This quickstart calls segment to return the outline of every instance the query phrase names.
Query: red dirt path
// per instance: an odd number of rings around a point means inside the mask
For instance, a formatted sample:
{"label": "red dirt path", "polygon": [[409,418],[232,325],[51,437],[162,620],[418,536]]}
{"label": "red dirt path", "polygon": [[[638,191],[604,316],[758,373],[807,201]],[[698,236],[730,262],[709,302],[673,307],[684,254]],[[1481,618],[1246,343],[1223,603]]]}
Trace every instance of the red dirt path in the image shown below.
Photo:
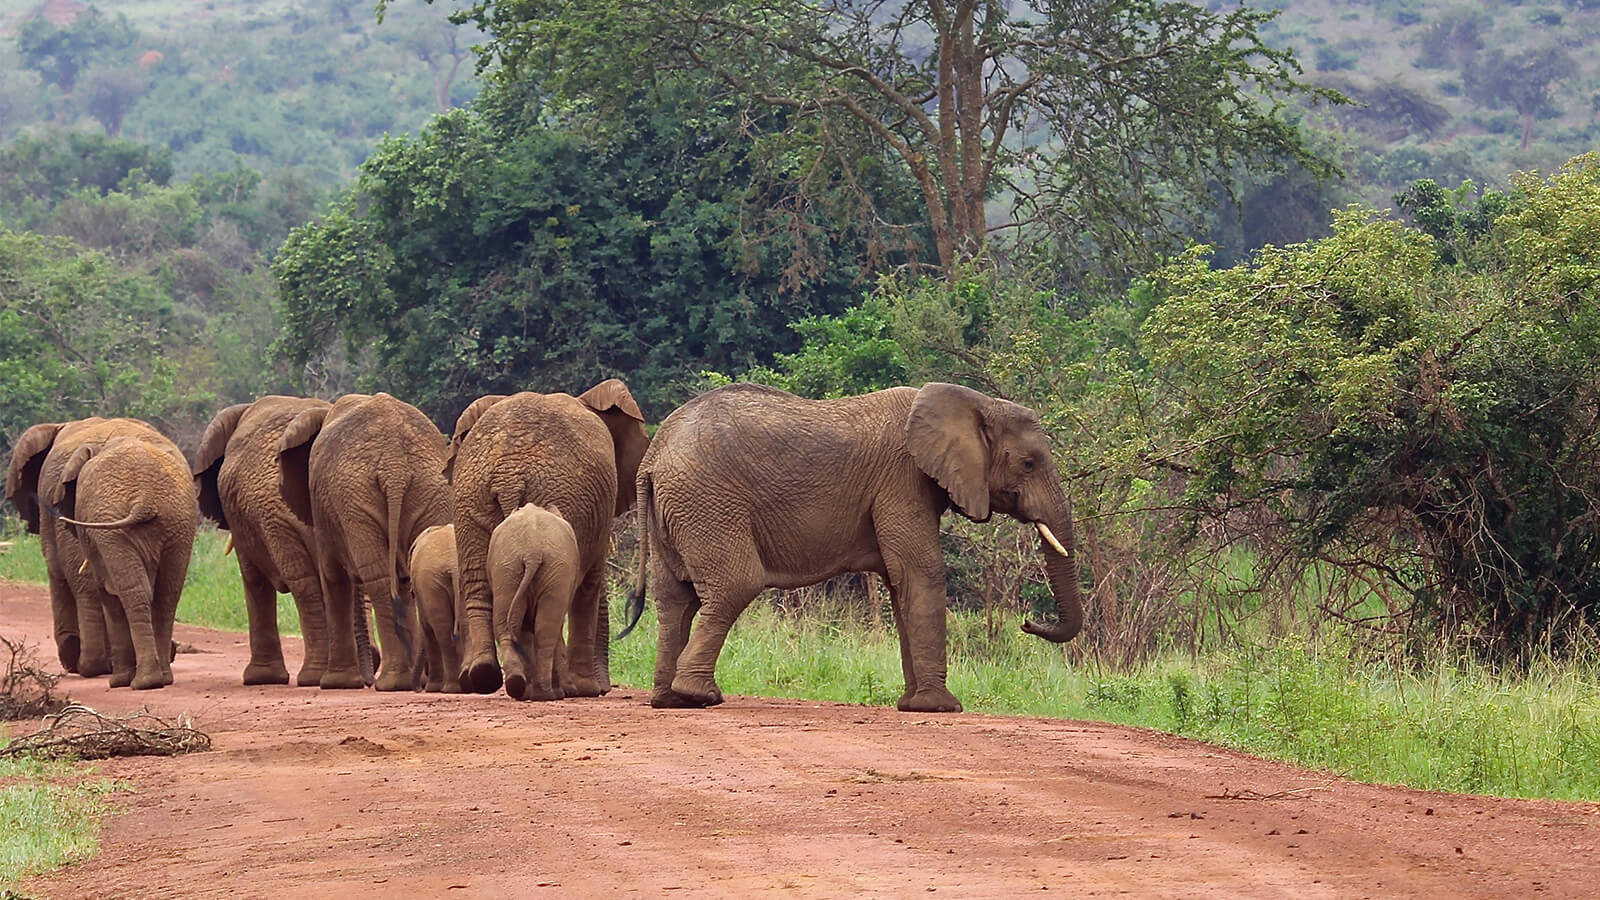
{"label": "red dirt path", "polygon": [[[652,711],[642,691],[623,689],[601,699],[525,705],[504,698],[242,687],[238,680],[247,656],[243,635],[179,626],[178,637],[203,652],[178,656],[171,688],[139,694],[71,676],[62,682],[75,699],[107,712],[149,706],[160,715],[191,714],[215,739],[215,751],[178,758],[121,759],[98,766],[136,786],[105,825],[97,857],[20,886],[36,897],[416,897],[862,895],[1010,896],[1024,892],[1198,897],[1593,896],[1600,884],[1600,806],[1506,800],[1363,785],[1158,733],[1087,722],[973,715],[923,716],[879,708],[741,697],[709,711]],[[48,604],[42,589],[0,584],[0,634],[24,636],[50,653]],[[1284,798],[1228,801],[1215,795],[1247,791]]]}

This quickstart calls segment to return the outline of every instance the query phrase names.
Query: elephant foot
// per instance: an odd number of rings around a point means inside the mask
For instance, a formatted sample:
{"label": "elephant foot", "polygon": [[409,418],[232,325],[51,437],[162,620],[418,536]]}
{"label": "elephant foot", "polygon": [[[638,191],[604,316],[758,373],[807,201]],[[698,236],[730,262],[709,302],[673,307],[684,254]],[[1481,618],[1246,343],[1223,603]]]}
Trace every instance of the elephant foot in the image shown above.
{"label": "elephant foot", "polygon": [[705,707],[720,705],[723,701],[723,695],[713,679],[678,675],[671,684],[671,691],[696,706]]}
{"label": "elephant foot", "polygon": [[318,687],[325,672],[325,667],[320,667],[303,666],[296,676],[296,686],[303,687]]}
{"label": "elephant foot", "polygon": [[443,682],[442,692],[448,694],[461,694],[466,692],[465,689],[459,681],[451,679]]}
{"label": "elephant foot", "polygon": [[285,685],[289,683],[289,676],[286,668],[281,661],[273,663],[250,663],[243,672],[243,684],[247,686],[258,685]]}
{"label": "elephant foot", "polygon": [[331,669],[324,672],[319,682],[319,687],[323,689],[361,689],[367,686],[368,681],[359,669],[353,667],[345,670]]}
{"label": "elephant foot", "polygon": [[79,658],[81,650],[81,642],[77,634],[69,634],[58,640],[58,658],[64,670],[70,673],[77,673],[79,666]]}
{"label": "elephant foot", "polygon": [[962,712],[962,705],[958,699],[946,689],[942,688],[920,690],[914,693],[903,695],[896,704],[899,711],[912,712]]}
{"label": "elephant foot", "polygon": [[664,709],[681,709],[704,708],[707,704],[696,701],[678,694],[668,688],[657,688],[651,693],[650,704],[653,708]]}
{"label": "elephant foot", "polygon": [[605,692],[597,680],[593,678],[579,678],[571,679],[563,685],[563,696],[568,697],[595,697],[602,696]]}
{"label": "elephant foot", "polygon": [[505,673],[504,684],[505,693],[513,699],[523,700],[527,682],[526,676],[522,672],[512,671]]}
{"label": "elephant foot", "polygon": [[159,689],[170,683],[165,677],[163,673],[136,675],[131,681],[132,690],[144,690]]}
{"label": "elephant foot", "polygon": [[111,673],[113,669],[109,659],[103,658],[80,658],[78,673],[83,677],[89,678],[103,676]]}
{"label": "elephant foot", "polygon": [[413,691],[414,676],[409,670],[400,672],[381,672],[375,681],[374,686],[377,691],[387,692],[398,691]]}
{"label": "elephant foot", "polygon": [[132,669],[127,671],[113,671],[110,675],[108,683],[111,688],[127,687],[131,685],[134,679],[134,673]]}
{"label": "elephant foot", "polygon": [[460,676],[460,683],[473,692],[483,694],[491,694],[500,689],[503,682],[500,667],[491,654],[486,658],[481,658],[465,663]]}
{"label": "elephant foot", "polygon": [[525,687],[521,695],[521,699],[527,701],[550,701],[563,699],[566,695],[562,687],[546,687],[530,686]]}

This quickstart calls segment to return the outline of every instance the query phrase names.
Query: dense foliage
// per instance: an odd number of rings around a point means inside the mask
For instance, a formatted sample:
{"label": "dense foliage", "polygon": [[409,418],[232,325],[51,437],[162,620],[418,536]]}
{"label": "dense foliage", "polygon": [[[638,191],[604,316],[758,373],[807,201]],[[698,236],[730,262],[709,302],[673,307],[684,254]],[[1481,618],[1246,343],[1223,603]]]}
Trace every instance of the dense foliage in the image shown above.
{"label": "dense foliage", "polygon": [[[367,381],[408,397],[444,425],[480,394],[528,389],[579,391],[608,376],[622,375],[649,412],[660,417],[687,394],[687,377],[699,367],[747,367],[795,344],[785,323],[800,316],[841,310],[860,296],[863,265],[882,248],[868,224],[826,220],[787,205],[788,179],[753,160],[752,132],[775,124],[746,118],[687,79],[640,94],[622,118],[591,126],[580,115],[543,123],[532,91],[513,85],[486,94],[470,108],[436,118],[417,138],[389,138],[364,165],[356,187],[321,221],[294,231],[274,265],[289,318],[280,347],[291,360],[314,363],[341,333],[349,346],[371,349]],[[865,182],[892,206],[897,185]]]}

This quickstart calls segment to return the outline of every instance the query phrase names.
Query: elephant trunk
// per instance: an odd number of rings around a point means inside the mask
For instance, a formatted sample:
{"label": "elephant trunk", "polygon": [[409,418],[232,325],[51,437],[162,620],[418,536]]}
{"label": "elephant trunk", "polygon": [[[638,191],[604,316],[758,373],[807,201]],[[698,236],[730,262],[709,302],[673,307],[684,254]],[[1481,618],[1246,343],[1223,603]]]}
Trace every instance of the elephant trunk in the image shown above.
{"label": "elephant trunk", "polygon": [[1075,535],[1070,509],[1063,493],[1056,512],[1034,521],[1040,532],[1040,546],[1045,558],[1045,567],[1057,608],[1057,621],[1052,624],[1026,620],[1022,627],[1024,631],[1055,643],[1065,642],[1075,637],[1081,629],[1083,615],[1080,583],[1075,551]]}

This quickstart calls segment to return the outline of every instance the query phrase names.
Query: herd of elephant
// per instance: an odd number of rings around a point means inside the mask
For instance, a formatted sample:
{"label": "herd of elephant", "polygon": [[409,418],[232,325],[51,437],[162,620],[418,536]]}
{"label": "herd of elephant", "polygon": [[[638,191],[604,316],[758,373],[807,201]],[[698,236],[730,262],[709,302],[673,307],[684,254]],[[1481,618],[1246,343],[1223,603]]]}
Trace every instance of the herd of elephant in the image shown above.
{"label": "herd of elephant", "polygon": [[[846,572],[877,572],[888,586],[906,675],[900,710],[960,711],[946,684],[946,586],[938,523],[948,508],[979,522],[1001,512],[1037,527],[1058,614],[1055,624],[1024,623],[1026,631],[1059,643],[1078,633],[1082,618],[1071,511],[1036,413],[958,385],[933,383],[832,400],[810,401],[764,385],[735,384],[699,395],[665,418],[652,439],[625,383],[610,378],[580,395],[529,393],[483,396],[463,410],[448,441],[420,410],[387,394],[348,394],[334,401],[274,395],[220,410],[205,430],[192,464],[172,440],[140,420],[95,418],[32,426],[14,444],[5,495],[40,539],[47,565],[57,651],[66,670],[142,690],[172,683],[172,629],[200,517],[228,531],[241,573],[250,629],[245,685],[289,683],[277,626],[277,594],[292,594],[305,642],[298,686],[493,693],[529,700],[598,696],[610,690],[605,572],[613,518],[640,504],[639,554],[626,634],[640,618],[648,589],[657,602],[659,629],[651,705],[700,708],[723,701],[713,670],[730,627],[761,589],[803,587]],[[369,633],[368,606],[378,627],[376,647]]]}

